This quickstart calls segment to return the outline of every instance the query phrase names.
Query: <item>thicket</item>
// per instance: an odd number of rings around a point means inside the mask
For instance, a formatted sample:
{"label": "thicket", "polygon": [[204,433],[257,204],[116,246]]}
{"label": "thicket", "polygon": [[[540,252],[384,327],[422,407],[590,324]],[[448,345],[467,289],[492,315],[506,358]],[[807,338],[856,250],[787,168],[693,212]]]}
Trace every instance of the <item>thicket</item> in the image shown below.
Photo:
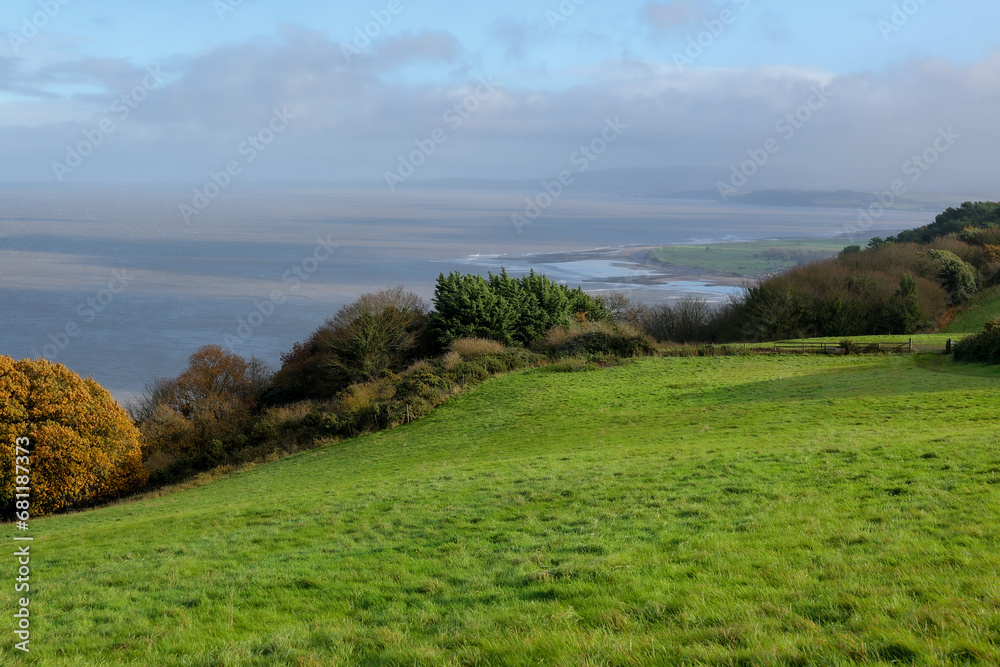
{"label": "thicket", "polygon": [[952,237],[943,237],[926,244],[887,242],[871,244],[867,249],[850,248],[835,258],[799,267],[747,288],[742,294],[719,310],[714,320],[709,323],[716,341],[756,341],[819,336],[853,336],[891,334],[909,334],[934,327],[951,306],[967,300],[982,284],[981,274],[995,280],[998,267],[986,248]]}
{"label": "thicket", "polygon": [[713,340],[716,320],[718,314],[706,300],[698,297],[685,297],[672,304],[660,304],[645,308],[638,318],[639,325],[650,336],[660,342],[670,342],[683,344]]}
{"label": "thicket", "polygon": [[[139,432],[128,415],[107,392],[91,379],[82,379],[64,366],[44,360],[16,360],[0,355],[0,477],[0,504],[6,517],[13,516],[18,486],[30,488],[30,515],[34,516],[91,505],[133,493],[143,487],[148,474],[142,463]],[[16,460],[15,444],[19,438],[28,438],[30,452],[28,465]],[[16,471],[16,462],[27,468],[28,473]]]}
{"label": "thicket", "polygon": [[253,433],[255,453],[268,452],[276,449],[288,452],[294,451],[320,438],[346,438],[403,425],[427,414],[449,398],[467,387],[483,381],[495,375],[538,366],[543,363],[543,357],[522,348],[485,349],[478,343],[460,339],[454,343],[451,351],[433,359],[419,361],[397,374],[388,375],[372,381],[350,385],[330,401],[304,401],[288,405],[269,408],[261,417]]}
{"label": "thicket", "polygon": [[607,321],[599,321],[554,327],[543,337],[534,342],[532,349],[553,357],[570,357],[609,356],[625,358],[654,355],[658,349],[649,336],[627,324],[617,324]]}
{"label": "thicket", "polygon": [[966,202],[957,208],[949,208],[937,217],[933,223],[915,229],[902,232],[894,237],[890,237],[887,241],[899,243],[929,243],[938,238],[950,235],[957,235],[967,228],[978,229],[982,230],[1000,228],[1000,203],[992,202]]}
{"label": "thicket", "polygon": [[986,324],[982,332],[959,341],[954,348],[954,355],[956,360],[971,363],[981,363],[1000,364],[1000,321],[994,321]]}

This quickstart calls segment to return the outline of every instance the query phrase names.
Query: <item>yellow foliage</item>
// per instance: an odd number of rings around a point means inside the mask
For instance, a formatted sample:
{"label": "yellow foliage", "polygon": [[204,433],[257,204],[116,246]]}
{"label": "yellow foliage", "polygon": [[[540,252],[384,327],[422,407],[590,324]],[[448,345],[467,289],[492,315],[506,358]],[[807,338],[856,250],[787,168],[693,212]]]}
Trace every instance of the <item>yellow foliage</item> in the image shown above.
{"label": "yellow foliage", "polygon": [[502,353],[507,349],[504,345],[496,341],[478,338],[461,338],[452,342],[449,348],[450,351],[458,353],[465,360],[473,360],[488,356],[498,355]]}
{"label": "yellow foliage", "polygon": [[84,380],[64,366],[44,360],[16,360],[0,355],[0,505],[10,509],[15,495],[15,443],[18,438],[28,438],[30,442],[30,513],[34,516],[122,496],[140,489],[148,479],[142,462],[139,432],[128,415],[101,386],[91,379]]}
{"label": "yellow foliage", "polygon": [[983,246],[990,258],[991,262],[996,263],[1000,263],[1000,245],[988,244],[988,243]]}

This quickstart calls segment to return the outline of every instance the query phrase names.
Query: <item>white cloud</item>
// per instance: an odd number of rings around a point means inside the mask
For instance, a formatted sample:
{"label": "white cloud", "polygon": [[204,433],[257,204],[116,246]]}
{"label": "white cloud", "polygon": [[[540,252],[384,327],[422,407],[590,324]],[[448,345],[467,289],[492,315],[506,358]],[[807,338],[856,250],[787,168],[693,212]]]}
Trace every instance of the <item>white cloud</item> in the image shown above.
{"label": "white cloud", "polygon": [[[941,60],[909,61],[889,71],[838,76],[812,69],[774,66],[751,69],[690,68],[681,74],[670,63],[622,58],[567,72],[497,73],[501,86],[443,145],[416,178],[447,176],[546,176],[562,166],[579,143],[590,139],[606,118],[620,116],[631,127],[601,167],[697,165],[728,167],[774,134],[777,121],[805,104],[816,85],[827,85],[836,95],[778,153],[770,166],[777,175],[786,167],[813,174],[817,185],[878,188],[897,178],[903,163],[933,140],[938,127],[952,127],[964,138],[920,185],[956,188],[972,179],[987,182],[997,173],[992,148],[1000,139],[994,113],[1000,102],[1000,56],[999,52],[965,67]],[[382,40],[348,64],[340,45],[315,32],[286,27],[277,37],[215,49],[190,60],[172,63],[172,80],[149,97],[73,178],[149,178],[199,182],[231,155],[241,138],[259,129],[276,106],[292,108],[299,118],[247,177],[292,180],[346,179],[378,181],[399,155],[443,123],[442,117],[478,78],[472,59],[452,35],[438,32],[412,33]],[[140,80],[144,70],[121,60],[81,60],[49,65],[35,72],[21,72],[12,59],[0,60],[0,90],[36,93],[29,101],[0,103],[0,138],[6,150],[0,178],[51,178],[50,163],[101,116],[111,101]],[[449,73],[421,83],[395,76],[401,69],[421,64],[446,67]],[[95,85],[103,92],[53,96],[52,86]],[[558,90],[547,85],[552,80],[575,82]]]}

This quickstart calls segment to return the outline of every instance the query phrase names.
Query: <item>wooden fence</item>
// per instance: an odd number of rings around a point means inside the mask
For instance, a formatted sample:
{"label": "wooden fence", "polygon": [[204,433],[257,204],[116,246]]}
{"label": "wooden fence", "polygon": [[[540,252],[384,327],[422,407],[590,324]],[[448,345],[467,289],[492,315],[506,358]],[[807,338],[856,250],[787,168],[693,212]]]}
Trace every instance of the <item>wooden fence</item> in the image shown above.
{"label": "wooden fence", "polygon": [[819,354],[842,355],[853,353],[912,353],[914,349],[912,338],[907,342],[886,342],[852,343],[850,348],[840,343],[774,343],[774,354]]}

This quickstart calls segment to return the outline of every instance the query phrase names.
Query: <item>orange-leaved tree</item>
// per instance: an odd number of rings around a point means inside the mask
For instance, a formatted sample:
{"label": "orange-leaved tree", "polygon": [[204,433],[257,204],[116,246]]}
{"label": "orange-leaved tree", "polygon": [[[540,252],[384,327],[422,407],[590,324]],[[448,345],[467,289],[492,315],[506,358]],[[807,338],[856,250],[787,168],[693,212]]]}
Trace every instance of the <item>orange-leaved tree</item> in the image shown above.
{"label": "orange-leaved tree", "polygon": [[[139,432],[125,410],[94,380],[81,378],[64,366],[41,359],[16,361],[6,356],[0,356],[0,503],[8,517],[13,512],[18,485],[30,487],[30,515],[34,516],[105,501],[135,492],[145,485],[148,475],[143,465]],[[15,445],[21,438],[27,438],[29,454],[28,475],[16,470]]]}
{"label": "orange-leaved tree", "polygon": [[215,345],[208,345],[197,350],[189,359],[189,367],[174,380],[159,380],[149,387],[132,408],[133,417],[141,424],[147,468],[154,472],[154,482],[164,482],[161,472],[173,466],[182,469],[186,466],[196,469],[217,465],[246,446],[260,395],[269,383],[271,374],[264,363],[257,359],[246,359]]}

